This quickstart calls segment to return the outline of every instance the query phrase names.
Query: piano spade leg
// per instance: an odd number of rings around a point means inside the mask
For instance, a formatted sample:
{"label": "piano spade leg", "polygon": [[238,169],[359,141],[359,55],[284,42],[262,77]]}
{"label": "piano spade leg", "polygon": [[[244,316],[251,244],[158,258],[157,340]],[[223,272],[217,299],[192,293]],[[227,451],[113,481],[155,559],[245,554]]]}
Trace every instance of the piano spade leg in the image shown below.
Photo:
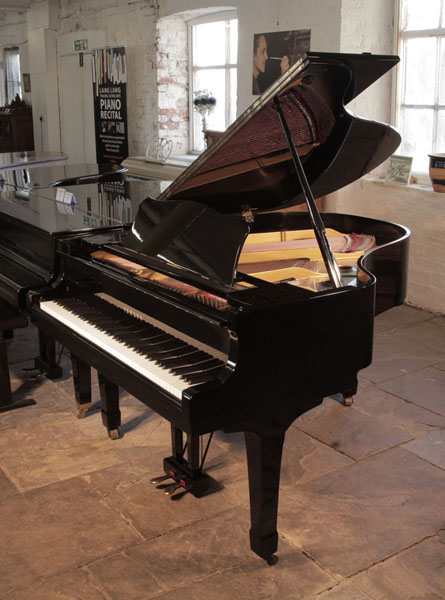
{"label": "piano spade leg", "polygon": [[56,379],[62,377],[63,373],[62,367],[57,363],[56,354],[55,341],[47,336],[45,333],[40,330],[38,331],[39,345],[39,356],[35,358],[34,363],[35,367],[41,371],[50,379]]}
{"label": "piano spade leg", "polygon": [[8,340],[10,340],[9,330],[0,330],[0,413],[31,405],[36,404],[35,400],[29,398],[20,400],[13,400],[10,384],[9,363],[7,353],[7,348]]}
{"label": "piano spade leg", "polygon": [[72,373],[76,403],[78,411],[76,416],[80,419],[84,417],[91,405],[91,370],[90,365],[84,362],[71,352]]}
{"label": "piano spade leg", "polygon": [[119,386],[118,386],[106,378],[102,373],[98,372],[98,376],[100,392],[102,421],[105,427],[107,428],[109,437],[114,440],[119,438],[119,431],[118,429],[121,424],[121,415],[119,407]]}
{"label": "piano spade leg", "polygon": [[278,559],[274,554],[278,546],[277,519],[279,486],[282,451],[284,442],[285,432],[265,437],[253,432],[247,431],[245,435],[246,450],[248,467],[251,520],[250,538],[251,548],[254,552],[267,561],[269,565],[275,564]]}
{"label": "piano spade leg", "polygon": [[[163,465],[165,474],[176,482],[177,488],[174,484],[160,487],[169,495],[181,487],[185,491],[189,492],[197,498],[211,494],[221,489],[222,485],[206,473],[202,471],[201,467],[200,444],[200,436],[187,434],[187,460],[184,459],[183,432],[172,424],[171,428],[172,456],[164,458]],[[158,483],[164,480],[161,476],[152,480],[153,483]],[[172,497],[172,499],[179,499],[185,492]]]}

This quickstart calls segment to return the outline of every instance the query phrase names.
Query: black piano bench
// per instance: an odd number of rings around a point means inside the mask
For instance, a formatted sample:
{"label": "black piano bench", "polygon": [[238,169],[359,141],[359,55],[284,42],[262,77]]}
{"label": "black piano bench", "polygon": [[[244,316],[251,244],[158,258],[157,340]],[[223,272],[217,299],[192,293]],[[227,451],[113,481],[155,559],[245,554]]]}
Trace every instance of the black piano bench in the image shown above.
{"label": "black piano bench", "polygon": [[8,344],[13,337],[13,329],[26,327],[28,323],[26,318],[16,311],[13,307],[0,300],[0,413],[30,405],[36,404],[35,400],[29,399],[13,400],[11,390],[9,368],[7,349]]}

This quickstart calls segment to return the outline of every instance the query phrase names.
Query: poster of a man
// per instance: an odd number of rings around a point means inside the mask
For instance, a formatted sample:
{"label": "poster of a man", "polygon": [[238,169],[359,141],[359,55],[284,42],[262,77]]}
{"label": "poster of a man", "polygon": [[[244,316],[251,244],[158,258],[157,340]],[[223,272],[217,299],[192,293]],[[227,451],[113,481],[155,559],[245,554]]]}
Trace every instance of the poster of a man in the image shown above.
{"label": "poster of a man", "polygon": [[310,49],[310,30],[296,30],[292,31],[262,33],[254,34],[253,49],[253,69],[252,94],[259,95],[266,89],[291,66],[296,63],[301,56]]}

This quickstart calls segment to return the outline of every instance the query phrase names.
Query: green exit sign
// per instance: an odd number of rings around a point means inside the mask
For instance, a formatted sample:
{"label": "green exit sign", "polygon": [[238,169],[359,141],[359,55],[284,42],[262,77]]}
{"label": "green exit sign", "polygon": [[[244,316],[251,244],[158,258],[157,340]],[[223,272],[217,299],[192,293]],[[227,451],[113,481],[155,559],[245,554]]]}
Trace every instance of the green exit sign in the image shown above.
{"label": "green exit sign", "polygon": [[88,40],[86,39],[81,39],[79,40],[75,40],[74,43],[74,47],[75,51],[81,51],[88,50]]}

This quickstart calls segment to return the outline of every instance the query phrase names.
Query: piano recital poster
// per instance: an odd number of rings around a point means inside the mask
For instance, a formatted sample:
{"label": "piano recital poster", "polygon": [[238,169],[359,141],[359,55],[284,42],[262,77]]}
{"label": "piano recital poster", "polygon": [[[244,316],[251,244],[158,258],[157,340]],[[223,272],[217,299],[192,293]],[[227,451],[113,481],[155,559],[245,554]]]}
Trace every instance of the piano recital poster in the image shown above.
{"label": "piano recital poster", "polygon": [[290,67],[294,65],[303,54],[310,50],[310,38],[311,30],[300,30],[276,32],[254,34],[253,43],[253,67],[252,94],[257,95],[262,93]]}
{"label": "piano recital poster", "polygon": [[118,47],[92,50],[92,68],[96,146],[97,164],[104,164],[119,165],[128,155],[127,117],[126,86],[127,73],[125,47]]}

